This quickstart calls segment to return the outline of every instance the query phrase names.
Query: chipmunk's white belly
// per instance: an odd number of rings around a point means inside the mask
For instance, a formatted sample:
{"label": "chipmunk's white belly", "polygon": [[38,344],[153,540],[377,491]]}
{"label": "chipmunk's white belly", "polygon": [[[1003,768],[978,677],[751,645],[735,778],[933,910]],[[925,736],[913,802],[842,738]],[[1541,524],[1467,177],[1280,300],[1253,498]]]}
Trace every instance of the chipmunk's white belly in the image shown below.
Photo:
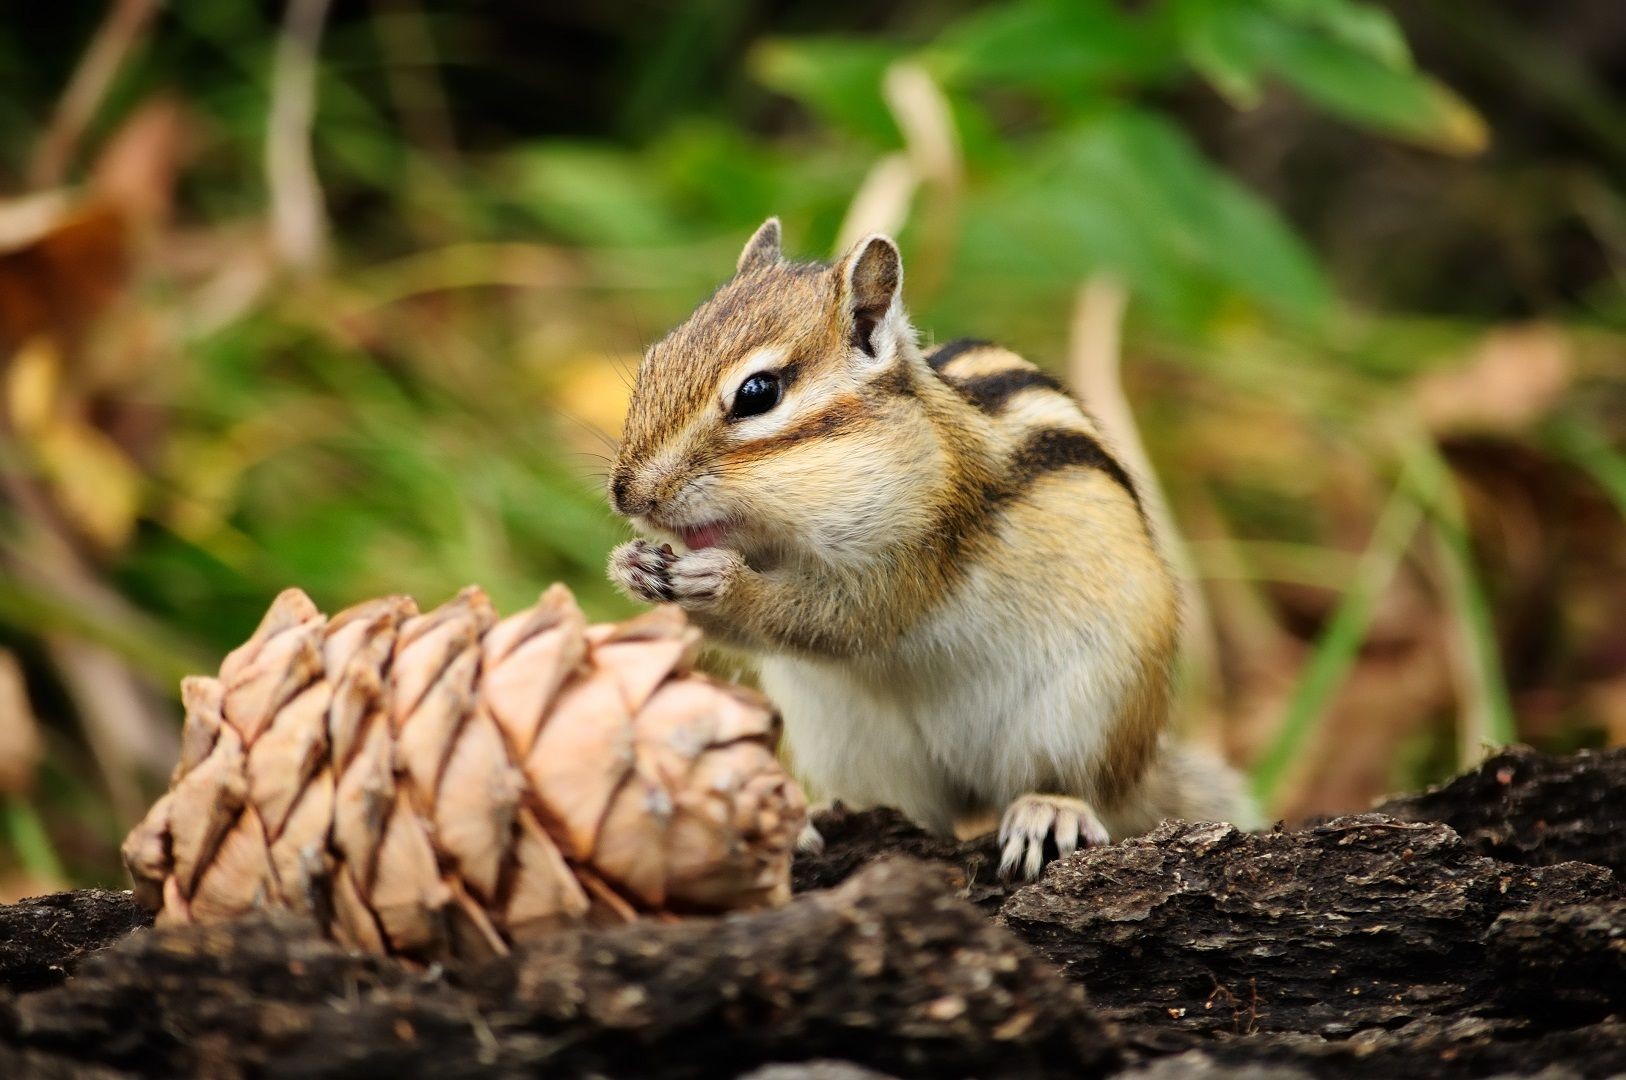
{"label": "chipmunk's white belly", "polygon": [[761,660],[762,685],[783,712],[792,765],[817,799],[838,799],[857,806],[894,805],[930,829],[947,832],[958,815],[1001,808],[1013,798],[1030,791],[1062,791],[1088,797],[1092,770],[1124,695],[1133,650],[1118,619],[1088,616],[1060,595],[1044,619],[1035,620],[1031,596],[1019,605],[1008,602],[1012,582],[972,576],[951,612],[926,620],[886,653],[838,663],[771,655]]}

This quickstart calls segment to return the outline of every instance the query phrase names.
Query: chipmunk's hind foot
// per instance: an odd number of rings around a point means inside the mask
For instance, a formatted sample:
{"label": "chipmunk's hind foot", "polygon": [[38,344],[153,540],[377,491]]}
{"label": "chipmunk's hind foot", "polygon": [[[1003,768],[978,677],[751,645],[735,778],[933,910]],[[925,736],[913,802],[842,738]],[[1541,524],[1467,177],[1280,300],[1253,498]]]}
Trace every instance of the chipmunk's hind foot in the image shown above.
{"label": "chipmunk's hind foot", "polygon": [[1059,795],[1027,794],[1013,801],[1004,813],[999,832],[1001,850],[1000,877],[1005,880],[1034,880],[1049,861],[1066,856],[1078,848],[1105,845],[1110,841],[1108,832],[1091,807],[1080,799]]}

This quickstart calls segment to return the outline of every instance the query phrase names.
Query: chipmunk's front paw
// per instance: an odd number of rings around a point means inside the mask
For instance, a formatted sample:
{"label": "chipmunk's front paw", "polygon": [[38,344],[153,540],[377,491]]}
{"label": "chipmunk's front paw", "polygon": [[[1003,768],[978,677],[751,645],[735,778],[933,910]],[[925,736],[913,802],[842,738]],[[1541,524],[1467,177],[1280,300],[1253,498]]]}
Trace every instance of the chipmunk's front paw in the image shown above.
{"label": "chipmunk's front paw", "polygon": [[1109,835],[1089,805],[1081,800],[1064,796],[1031,794],[1022,796],[1011,803],[1002,819],[999,835],[1001,850],[1000,876],[1007,881],[1015,879],[1034,880],[1048,861],[1066,856],[1079,847],[1100,846],[1109,843]]}
{"label": "chipmunk's front paw", "polygon": [[645,540],[635,540],[616,548],[611,555],[609,570],[612,581],[633,597],[654,603],[674,602],[686,608],[706,607],[718,600],[746,568],[738,553],[723,548],[708,548],[693,552],[677,553],[668,544],[657,545]]}
{"label": "chipmunk's front paw", "polygon": [[668,571],[674,600],[684,607],[704,607],[722,598],[747,568],[741,556],[732,550],[721,548],[708,548],[677,555]]}
{"label": "chipmunk's front paw", "polygon": [[613,583],[634,599],[655,603],[671,602],[673,598],[669,574],[671,563],[677,557],[669,545],[657,545],[645,540],[639,539],[620,545],[611,552],[607,573]]}

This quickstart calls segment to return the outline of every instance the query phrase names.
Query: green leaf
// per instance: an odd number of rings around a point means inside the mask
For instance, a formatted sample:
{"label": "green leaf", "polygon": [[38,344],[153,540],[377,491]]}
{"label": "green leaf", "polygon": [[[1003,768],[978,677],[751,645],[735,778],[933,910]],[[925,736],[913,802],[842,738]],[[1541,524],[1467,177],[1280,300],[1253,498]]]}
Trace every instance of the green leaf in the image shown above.
{"label": "green leaf", "polygon": [[1191,324],[1214,316],[1227,296],[1240,295],[1283,316],[1314,319],[1326,309],[1329,293],[1312,256],[1266,204],[1204,159],[1180,130],[1154,114],[1118,109],[1048,140],[1033,156],[1031,165],[977,203],[978,213],[969,223],[967,258],[992,257],[1003,264],[994,272],[1075,280],[1104,270],[1120,277],[1169,322]]}
{"label": "green leaf", "polygon": [[0,815],[17,861],[32,879],[31,884],[47,887],[68,881],[63,868],[41,818],[34,806],[21,795],[9,794],[0,799]]}
{"label": "green leaf", "polygon": [[1179,0],[1170,11],[1184,58],[1225,97],[1238,107],[1251,107],[1261,96],[1263,78],[1273,75],[1283,79],[1316,105],[1357,124],[1453,153],[1475,153],[1486,144],[1485,124],[1478,114],[1444,85],[1414,70],[1403,39],[1390,14],[1378,8],[1345,0]]}
{"label": "green leaf", "polygon": [[1474,556],[1461,499],[1451,468],[1432,441],[1420,438],[1413,441],[1405,455],[1418,502],[1427,509],[1442,580],[1447,631],[1457,640],[1456,661],[1465,667],[1459,678],[1459,767],[1469,768],[1478,760],[1485,746],[1503,747],[1517,741],[1513,709],[1499,653],[1493,610]]}
{"label": "green leaf", "polygon": [[1551,425],[1548,435],[1555,449],[1589,473],[1596,483],[1610,496],[1622,518],[1626,518],[1626,455],[1610,443],[1598,424],[1585,417],[1563,417]]}
{"label": "green leaf", "polygon": [[1086,98],[1105,84],[1139,81],[1168,68],[1168,55],[1147,22],[1131,17],[1110,0],[1021,0],[980,10],[949,27],[931,48],[932,67],[947,81],[966,86],[1003,86],[1038,91],[1066,102]]}
{"label": "green leaf", "polygon": [[901,145],[901,137],[882,95],[881,84],[886,69],[903,54],[903,48],[890,44],[834,36],[770,40],[753,49],[747,61],[756,78],[770,88],[798,101],[830,125],[849,134],[889,147]]}
{"label": "green leaf", "polygon": [[1390,65],[1339,40],[1290,27],[1273,27],[1268,55],[1273,69],[1307,98],[1331,112],[1365,126],[1452,153],[1469,154],[1482,150],[1488,141],[1484,120],[1452,91],[1431,77]]}
{"label": "green leaf", "polygon": [[764,218],[782,210],[780,203],[782,168],[780,162],[762,143],[748,139],[737,127],[719,122],[691,121],[674,125],[648,150],[647,157],[661,186],[682,214],[736,229],[754,226]]}
{"label": "green leaf", "polygon": [[1266,0],[1266,7],[1303,25],[1318,28],[1331,37],[1397,70],[1410,70],[1412,59],[1402,31],[1391,13],[1377,5],[1346,0]]}
{"label": "green leaf", "polygon": [[1407,488],[1405,475],[1381,513],[1349,588],[1344,594],[1301,671],[1278,732],[1252,768],[1252,789],[1262,805],[1271,807],[1291,767],[1326,714],[1331,702],[1358,658],[1382,593],[1393,577],[1425,515]]}
{"label": "green leaf", "polygon": [[552,143],[529,148],[515,158],[517,198],[545,224],[561,236],[586,244],[659,245],[671,242],[681,233],[663,201],[663,196],[637,157],[609,147]]}
{"label": "green leaf", "polygon": [[1224,97],[1238,108],[1253,108],[1262,99],[1262,84],[1265,71],[1254,36],[1249,34],[1246,21],[1228,17],[1224,6],[1203,0],[1179,6],[1177,25],[1182,49],[1188,62]]}

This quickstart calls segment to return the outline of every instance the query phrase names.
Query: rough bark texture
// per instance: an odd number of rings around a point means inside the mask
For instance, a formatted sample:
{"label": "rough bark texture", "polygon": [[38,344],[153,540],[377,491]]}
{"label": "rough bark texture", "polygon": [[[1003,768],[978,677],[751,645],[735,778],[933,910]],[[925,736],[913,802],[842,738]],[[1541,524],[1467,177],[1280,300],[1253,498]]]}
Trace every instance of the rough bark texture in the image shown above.
{"label": "rough bark texture", "polygon": [[768,913],[665,925],[646,923],[607,931],[564,931],[511,960],[449,973],[417,975],[391,961],[351,954],[320,939],[309,924],[259,916],[230,926],[180,927],[135,936],[88,962],[69,984],[12,1002],[2,1030],[31,1069],[93,1063],[163,1075],[261,1073],[292,1076],[546,1074],[672,1077],[730,1075],[776,1061],[829,1057],[905,1073],[1105,1074],[1119,1057],[1117,1036],[1071,985],[999,927],[950,894],[939,870],[913,861],[882,861],[839,888]]}
{"label": "rough bark texture", "polygon": [[1626,750],[1584,751],[1565,757],[1544,756],[1526,747],[1515,747],[1491,757],[1481,767],[1423,793],[1394,797],[1375,809],[1406,820],[1443,822],[1456,830],[1475,851],[1502,861],[1542,866],[1575,859],[1609,867],[1619,877],[1626,878]]}
{"label": "rough bark texture", "polygon": [[[1144,1023],[1168,1017],[1184,1028],[1218,1033],[1299,1032],[1342,1038],[1365,1028],[1390,1027],[1423,1017],[1471,1015],[1492,998],[1499,981],[1487,965],[1489,933],[1499,917],[1527,915],[1537,902],[1567,910],[1613,898],[1617,885],[1608,869],[1579,862],[1540,868],[1512,866],[1474,855],[1448,826],[1402,822],[1376,814],[1340,818],[1304,831],[1249,835],[1224,825],[1165,824],[1148,837],[1085,853],[1053,868],[1036,887],[1020,890],[1002,908],[998,919],[1088,988],[1094,1001]],[[1626,1004],[1626,981],[1620,982],[1620,1004]]]}
{"label": "rough bark texture", "polygon": [[388,959],[351,955],[294,921],[261,917],[225,926],[140,930],[142,915],[124,894],[87,891],[0,908],[0,1075],[484,1075],[751,1076],[758,1080],[870,1080],[891,1075],[1232,1077],[1607,1076],[1626,1071],[1626,892],[1618,875],[1626,820],[1626,751],[1550,759],[1515,750],[1433,792],[1391,801],[1376,813],[1250,836],[1222,826],[1169,823],[1146,838],[1073,855],[1031,886],[1010,891],[994,880],[992,844],[931,839],[890,811],[834,812],[820,821],[827,849],[795,867],[799,897],[779,911],[562,933],[488,965],[414,971]]}
{"label": "rough bark texture", "polygon": [[42,989],[59,984],[85,954],[102,949],[152,922],[152,915],[136,905],[128,892],[93,889],[29,899],[0,908],[0,987],[14,994]]}
{"label": "rough bark texture", "polygon": [[800,855],[792,866],[792,888],[798,893],[835,887],[876,857],[901,855],[945,865],[961,896],[987,911],[994,912],[1014,889],[998,878],[999,846],[992,834],[963,842],[941,838],[927,833],[894,809],[880,809],[856,812],[838,805],[814,816],[825,846],[817,856]]}

